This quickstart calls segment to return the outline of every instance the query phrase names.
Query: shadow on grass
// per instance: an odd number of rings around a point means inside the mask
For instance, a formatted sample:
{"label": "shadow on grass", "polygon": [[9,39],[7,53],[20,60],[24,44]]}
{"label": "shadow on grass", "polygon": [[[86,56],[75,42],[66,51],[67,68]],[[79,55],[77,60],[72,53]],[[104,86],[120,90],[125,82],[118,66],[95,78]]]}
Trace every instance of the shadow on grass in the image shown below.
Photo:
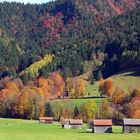
{"label": "shadow on grass", "polygon": [[131,72],[127,74],[122,75],[124,76],[137,76],[135,77],[140,76],[140,68],[138,68],[136,69]]}
{"label": "shadow on grass", "polygon": [[73,98],[67,98],[69,97],[57,98],[51,99],[51,101],[57,101],[55,100],[60,101],[73,100],[86,99],[107,99],[107,97],[95,96],[88,96],[86,97]]}
{"label": "shadow on grass", "polygon": [[78,132],[76,133],[87,134],[118,134],[116,135],[121,134],[125,134],[122,132],[118,132],[106,133],[100,133],[88,132],[84,131],[82,132]]}

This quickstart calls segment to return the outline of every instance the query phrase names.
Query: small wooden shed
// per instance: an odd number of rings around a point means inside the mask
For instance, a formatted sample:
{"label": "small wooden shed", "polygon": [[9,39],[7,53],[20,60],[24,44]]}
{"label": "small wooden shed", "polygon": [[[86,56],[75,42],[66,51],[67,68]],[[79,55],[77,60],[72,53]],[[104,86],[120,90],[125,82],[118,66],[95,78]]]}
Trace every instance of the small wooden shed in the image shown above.
{"label": "small wooden shed", "polygon": [[84,122],[80,119],[65,119],[65,121],[64,119],[62,123],[61,121],[62,127],[62,128],[69,129],[82,129],[83,123]]}
{"label": "small wooden shed", "polygon": [[112,133],[112,120],[92,120],[90,123],[90,127],[93,131],[95,133]]}
{"label": "small wooden shed", "polygon": [[53,122],[53,117],[39,117],[39,123],[52,124]]}
{"label": "small wooden shed", "polygon": [[123,121],[123,132],[126,133],[130,133],[135,132],[140,133],[140,119],[134,119],[128,118],[124,118]]}

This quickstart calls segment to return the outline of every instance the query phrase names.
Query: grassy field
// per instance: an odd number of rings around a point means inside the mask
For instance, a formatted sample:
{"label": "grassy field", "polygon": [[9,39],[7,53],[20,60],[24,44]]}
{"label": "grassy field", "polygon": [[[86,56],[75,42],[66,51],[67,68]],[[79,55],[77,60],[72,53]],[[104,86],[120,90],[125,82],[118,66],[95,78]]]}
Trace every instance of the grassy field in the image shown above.
{"label": "grassy field", "polygon": [[39,124],[38,121],[30,121],[20,120],[4,119],[0,119],[0,140],[139,140],[140,138],[140,134],[122,134],[121,131],[121,127],[113,127],[113,132],[115,133],[109,134],[102,134],[86,133],[85,129],[81,130],[71,130],[61,129],[61,127],[59,123],[55,123],[51,125]]}
{"label": "grassy field", "polygon": [[68,105],[66,104],[70,104],[75,107],[76,106],[80,106],[80,105],[85,103],[89,101],[94,101],[98,104],[100,104],[104,98],[86,98],[82,99],[62,99],[58,100],[60,99],[57,100],[53,100],[50,102],[52,106],[56,105],[57,103],[57,106],[61,106],[63,104]]}
{"label": "grassy field", "polygon": [[129,87],[129,89],[140,88],[140,70],[138,69],[130,69],[132,70],[124,71],[115,75],[111,77],[114,83],[114,85],[124,90],[127,90]]}

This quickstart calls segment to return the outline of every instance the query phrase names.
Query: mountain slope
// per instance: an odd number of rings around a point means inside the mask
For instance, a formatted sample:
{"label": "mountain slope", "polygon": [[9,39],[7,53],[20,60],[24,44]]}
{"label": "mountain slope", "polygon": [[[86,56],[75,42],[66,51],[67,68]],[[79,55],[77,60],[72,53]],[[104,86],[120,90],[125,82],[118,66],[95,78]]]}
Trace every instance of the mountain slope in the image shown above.
{"label": "mountain slope", "polygon": [[16,42],[14,38],[10,37],[6,31],[5,32],[4,27],[3,29],[1,25],[0,28],[0,54],[1,52],[0,59],[0,74],[3,74],[4,77],[6,73],[4,72],[11,68],[12,69],[8,72],[11,72],[13,75],[14,73],[12,72],[16,71],[18,71],[19,59],[19,58],[23,53],[24,55],[24,50],[22,50],[22,49],[18,43]]}
{"label": "mountain slope", "polygon": [[[139,53],[138,49],[139,39],[139,4],[139,0],[93,0],[58,0],[58,1],[40,5],[34,5],[28,4],[26,5],[18,3],[9,3],[5,2],[0,4],[0,23],[4,29],[6,34],[9,34],[13,40],[19,44],[18,47],[13,47],[12,54],[8,56],[11,60],[18,60],[13,64],[12,62],[9,68],[4,70],[0,75],[0,77],[5,76],[10,73],[12,76],[11,70],[18,74],[25,69],[34,63],[40,60],[47,54],[54,54],[55,58],[50,64],[43,67],[39,70],[40,75],[47,76],[51,72],[56,71],[60,71],[63,75],[66,78],[70,76],[76,76],[82,74],[87,61],[89,62],[93,61],[94,66],[90,68],[100,66],[97,64],[100,60],[98,53],[98,51],[109,54],[106,60],[106,56],[104,62],[102,58],[100,65],[103,61],[103,75],[109,76],[115,72],[118,72],[120,69],[122,61],[120,59],[124,51],[132,51],[136,54],[134,62],[136,58],[138,60]],[[112,70],[107,73],[109,67],[114,65],[114,61],[118,63],[117,71]],[[5,41],[4,42],[5,38],[1,38],[0,49],[2,49],[3,44],[9,42],[9,40]],[[1,51],[1,61],[7,58],[7,55],[2,55]],[[7,63],[3,61],[0,66],[2,69]],[[111,54],[110,55],[110,51],[115,53]],[[8,44],[7,51],[10,44]],[[15,59],[15,56],[20,56],[18,57]],[[113,46],[117,46],[116,48]]]}

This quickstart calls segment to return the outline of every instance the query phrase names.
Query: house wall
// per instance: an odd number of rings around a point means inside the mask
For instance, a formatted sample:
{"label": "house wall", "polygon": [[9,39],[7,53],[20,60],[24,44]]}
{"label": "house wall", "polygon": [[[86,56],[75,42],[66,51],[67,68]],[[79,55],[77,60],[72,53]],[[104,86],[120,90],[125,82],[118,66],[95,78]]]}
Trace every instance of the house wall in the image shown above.
{"label": "house wall", "polygon": [[82,125],[71,125],[71,128],[74,129],[82,129]]}
{"label": "house wall", "polygon": [[64,127],[66,129],[71,129],[71,126],[69,124],[65,124]]}
{"label": "house wall", "polygon": [[45,120],[39,120],[39,123],[45,123]]}
{"label": "house wall", "polygon": [[112,133],[112,126],[94,126],[93,128],[93,132],[96,133]]}
{"label": "house wall", "polygon": [[140,133],[140,126],[123,126],[123,132],[125,133],[129,133],[136,132]]}
{"label": "house wall", "polygon": [[65,124],[64,127],[66,129],[82,129],[82,125],[75,125]]}
{"label": "house wall", "polygon": [[52,124],[54,122],[50,120],[51,121],[43,120],[39,120],[39,123]]}
{"label": "house wall", "polygon": [[54,121],[45,121],[45,123],[50,124],[54,123],[52,122]]}

